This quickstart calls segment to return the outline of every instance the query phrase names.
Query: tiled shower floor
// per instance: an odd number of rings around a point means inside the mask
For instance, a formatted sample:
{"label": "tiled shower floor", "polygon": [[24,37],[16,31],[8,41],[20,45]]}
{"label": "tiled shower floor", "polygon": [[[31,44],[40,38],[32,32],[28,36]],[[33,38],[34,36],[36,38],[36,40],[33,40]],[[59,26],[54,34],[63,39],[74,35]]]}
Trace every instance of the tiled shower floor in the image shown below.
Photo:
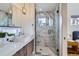
{"label": "tiled shower floor", "polygon": [[39,46],[37,46],[37,51],[40,51],[35,55],[40,56],[56,56],[56,54],[55,53],[51,51],[52,50],[47,47]]}

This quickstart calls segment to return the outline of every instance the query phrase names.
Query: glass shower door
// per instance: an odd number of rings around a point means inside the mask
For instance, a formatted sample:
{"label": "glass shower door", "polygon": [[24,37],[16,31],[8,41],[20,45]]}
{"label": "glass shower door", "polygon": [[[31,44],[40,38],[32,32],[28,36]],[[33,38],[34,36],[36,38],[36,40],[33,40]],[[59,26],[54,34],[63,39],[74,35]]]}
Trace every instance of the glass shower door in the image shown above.
{"label": "glass shower door", "polygon": [[46,20],[46,16],[43,14],[37,14],[36,25],[36,51],[38,54],[42,54],[42,53],[44,49],[46,45],[47,47],[47,42],[49,41],[45,40],[49,37],[47,37],[48,31]]}
{"label": "glass shower door", "polygon": [[55,29],[53,25],[54,25],[53,20],[52,18],[51,18],[47,15],[43,13],[44,14],[37,14],[36,23],[36,53],[40,55],[54,55],[54,52],[56,52],[56,47],[55,34]]}

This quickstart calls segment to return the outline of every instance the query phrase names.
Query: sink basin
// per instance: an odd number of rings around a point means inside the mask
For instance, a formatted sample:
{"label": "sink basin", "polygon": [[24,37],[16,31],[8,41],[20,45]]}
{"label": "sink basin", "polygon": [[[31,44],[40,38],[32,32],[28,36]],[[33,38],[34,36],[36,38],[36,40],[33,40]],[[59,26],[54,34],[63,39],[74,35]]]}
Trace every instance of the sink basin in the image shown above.
{"label": "sink basin", "polygon": [[8,44],[6,43],[10,43],[3,38],[0,38],[0,48],[4,47],[4,46]]}
{"label": "sink basin", "polygon": [[5,45],[2,43],[0,43],[0,48],[4,47]]}

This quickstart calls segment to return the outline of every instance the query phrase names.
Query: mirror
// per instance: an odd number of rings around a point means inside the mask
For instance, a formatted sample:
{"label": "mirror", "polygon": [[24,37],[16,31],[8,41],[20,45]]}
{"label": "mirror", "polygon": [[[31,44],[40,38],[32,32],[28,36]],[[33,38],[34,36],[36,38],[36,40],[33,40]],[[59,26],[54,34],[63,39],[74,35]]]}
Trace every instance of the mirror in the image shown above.
{"label": "mirror", "polygon": [[12,14],[8,13],[9,12],[0,11],[0,26],[10,26],[12,23]]}

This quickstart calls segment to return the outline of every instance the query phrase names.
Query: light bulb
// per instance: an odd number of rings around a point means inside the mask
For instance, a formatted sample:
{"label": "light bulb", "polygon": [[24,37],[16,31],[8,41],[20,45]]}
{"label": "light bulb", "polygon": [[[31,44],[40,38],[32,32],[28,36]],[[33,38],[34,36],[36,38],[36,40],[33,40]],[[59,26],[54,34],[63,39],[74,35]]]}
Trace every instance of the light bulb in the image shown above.
{"label": "light bulb", "polygon": [[22,12],[25,16],[26,12],[26,11],[24,7],[22,8]]}
{"label": "light bulb", "polygon": [[10,10],[9,13],[12,14],[12,10]]}

